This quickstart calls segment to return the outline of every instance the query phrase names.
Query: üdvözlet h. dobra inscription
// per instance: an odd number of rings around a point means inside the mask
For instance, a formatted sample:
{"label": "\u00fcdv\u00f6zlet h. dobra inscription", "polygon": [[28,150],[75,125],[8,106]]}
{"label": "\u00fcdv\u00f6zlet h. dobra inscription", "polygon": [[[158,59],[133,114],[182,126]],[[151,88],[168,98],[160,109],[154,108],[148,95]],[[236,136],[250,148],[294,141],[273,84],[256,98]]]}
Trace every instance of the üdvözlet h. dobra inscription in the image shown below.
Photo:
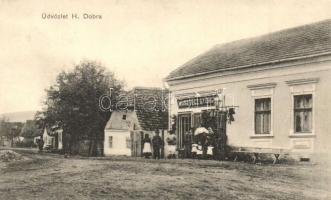
{"label": "\u00fcdv\u00f6zlet h. dobra inscription", "polygon": [[101,14],[81,13],[45,13],[45,12],[41,14],[42,19],[49,20],[77,20],[81,19],[92,20],[98,20],[102,19],[102,15]]}

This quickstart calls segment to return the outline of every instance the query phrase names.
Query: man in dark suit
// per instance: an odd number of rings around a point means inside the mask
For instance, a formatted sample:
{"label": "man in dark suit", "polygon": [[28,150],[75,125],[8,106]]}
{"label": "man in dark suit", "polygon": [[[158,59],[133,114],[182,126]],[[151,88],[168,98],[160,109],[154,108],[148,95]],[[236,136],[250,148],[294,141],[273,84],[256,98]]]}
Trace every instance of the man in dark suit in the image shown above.
{"label": "man in dark suit", "polygon": [[153,138],[152,140],[153,150],[153,155],[154,159],[160,159],[160,154],[161,156],[160,150],[161,152],[161,147],[163,146],[163,142],[161,137],[159,136],[159,132],[157,129],[155,133],[156,134]]}

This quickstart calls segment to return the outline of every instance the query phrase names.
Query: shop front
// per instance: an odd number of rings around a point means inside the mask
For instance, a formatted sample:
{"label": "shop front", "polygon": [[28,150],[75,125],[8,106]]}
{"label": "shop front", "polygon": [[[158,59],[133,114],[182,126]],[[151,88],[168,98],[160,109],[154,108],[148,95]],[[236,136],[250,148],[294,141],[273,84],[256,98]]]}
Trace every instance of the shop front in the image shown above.
{"label": "shop front", "polygon": [[226,137],[226,123],[228,119],[228,111],[230,107],[224,107],[224,97],[222,94],[222,90],[214,90],[212,91],[203,91],[178,95],[174,97],[178,112],[176,117],[176,124],[177,146],[180,156],[188,158],[192,157],[222,159],[225,153]]}
{"label": "shop front", "polygon": [[[253,38],[249,38],[218,45],[190,60],[171,72],[165,79],[170,92],[170,103],[169,116],[175,115],[178,117],[177,132],[178,140],[177,149],[185,148],[185,133],[189,131],[194,132],[200,124],[208,130],[211,126],[212,132],[216,133],[217,138],[223,129],[229,145],[238,151],[246,151],[252,153],[268,154],[266,152],[279,152],[274,154],[282,157],[289,155],[298,160],[330,160],[331,145],[329,143],[331,137],[330,133],[331,94],[329,90],[331,83],[331,52],[330,48],[331,28],[331,20],[321,22],[284,30]],[[211,123],[216,115],[217,120],[225,116],[229,123],[230,108],[236,108],[235,122],[225,128],[227,123]],[[227,114],[219,114],[223,111]]]}

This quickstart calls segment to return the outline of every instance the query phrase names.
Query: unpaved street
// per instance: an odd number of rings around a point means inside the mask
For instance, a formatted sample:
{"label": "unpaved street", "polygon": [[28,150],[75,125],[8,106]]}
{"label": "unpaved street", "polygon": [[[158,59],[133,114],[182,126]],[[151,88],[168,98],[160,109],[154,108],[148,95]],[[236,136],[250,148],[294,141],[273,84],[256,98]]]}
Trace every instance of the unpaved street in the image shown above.
{"label": "unpaved street", "polygon": [[41,154],[25,151],[18,151],[24,158],[23,160],[7,162],[0,165],[0,199],[105,199],[282,199],[286,200],[291,199],[330,199],[330,172],[327,168],[310,164],[290,165],[257,165],[246,163],[188,160],[163,160],[159,161],[129,158],[86,159],[78,158],[64,158],[58,155],[45,153]]}

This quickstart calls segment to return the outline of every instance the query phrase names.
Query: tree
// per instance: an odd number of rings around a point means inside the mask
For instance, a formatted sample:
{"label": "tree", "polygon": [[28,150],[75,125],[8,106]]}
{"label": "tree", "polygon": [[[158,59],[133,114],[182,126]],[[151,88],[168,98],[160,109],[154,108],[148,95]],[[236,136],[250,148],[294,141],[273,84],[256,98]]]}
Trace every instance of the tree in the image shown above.
{"label": "tree", "polygon": [[35,121],[33,120],[27,120],[23,127],[22,128],[20,135],[23,137],[28,138],[32,138],[36,137],[40,135],[40,130],[37,125]]}
{"label": "tree", "polygon": [[100,109],[99,102],[99,98],[103,95],[109,95],[111,87],[112,89],[112,104],[116,103],[118,97],[123,87],[123,83],[117,79],[113,73],[109,71],[99,63],[91,61],[83,61],[71,71],[67,72],[63,71],[57,76],[56,83],[47,90],[47,97],[45,103],[45,108],[43,112],[39,112],[36,116],[37,124],[41,126],[57,127],[63,130],[63,134],[64,150],[70,153],[78,153],[73,151],[73,146],[79,146],[79,142],[89,140],[89,156],[97,156],[97,148],[103,144],[104,130],[106,124],[110,117],[111,113]]}
{"label": "tree", "polygon": [[0,136],[6,136],[6,137],[10,136],[11,132],[10,133],[11,129],[11,126],[9,122],[9,119],[3,116],[0,120]]}
{"label": "tree", "polygon": [[4,117],[3,116],[0,120],[0,137],[6,137],[7,139],[11,139],[11,146],[13,146],[13,139],[19,135],[23,126],[23,123],[19,122],[10,122],[8,118]]}
{"label": "tree", "polygon": [[20,135],[21,130],[23,126],[23,123],[21,122],[10,122],[8,118],[4,117],[3,116],[0,120],[0,136],[4,136],[8,138],[16,137]]}

